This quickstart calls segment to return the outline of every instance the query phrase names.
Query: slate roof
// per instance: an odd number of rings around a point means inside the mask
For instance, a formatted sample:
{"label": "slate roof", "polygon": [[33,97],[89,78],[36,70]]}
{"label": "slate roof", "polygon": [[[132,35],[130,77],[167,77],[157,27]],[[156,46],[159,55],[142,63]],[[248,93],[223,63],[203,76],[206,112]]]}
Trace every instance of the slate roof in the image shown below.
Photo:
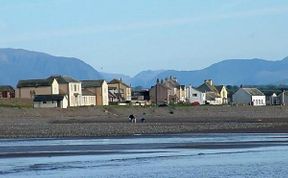
{"label": "slate roof", "polygon": [[256,88],[242,88],[245,92],[252,96],[265,96],[261,91]]}
{"label": "slate roof", "polygon": [[164,80],[163,85],[171,89],[175,88],[179,88],[179,90],[181,86],[180,85],[177,81],[169,79],[168,80]]}
{"label": "slate roof", "polygon": [[218,85],[214,87],[219,91],[217,92],[221,92],[221,91],[224,86],[225,85]]}
{"label": "slate roof", "polygon": [[103,85],[104,81],[105,80],[83,80],[81,81],[82,85],[82,88],[99,87],[101,87]]}
{"label": "slate roof", "polygon": [[46,79],[54,81],[52,80],[55,78],[59,84],[63,84],[74,83],[78,83],[81,81],[72,78],[72,77],[67,76],[55,75],[53,76],[51,76]]}
{"label": "slate roof", "polygon": [[151,87],[151,89],[156,87],[156,86],[157,85],[157,87],[163,87],[164,88],[168,90],[172,90],[171,89],[163,84],[159,83],[157,84],[155,85]]}
{"label": "slate roof", "polygon": [[209,85],[209,84],[204,82],[203,84],[196,88],[198,90],[202,92],[202,93],[211,92],[219,93],[219,92],[215,86],[213,85]]}
{"label": "slate roof", "polygon": [[34,100],[34,102],[49,101],[62,101],[64,99],[65,95],[60,95],[61,94],[57,95],[35,95],[33,102]]}
{"label": "slate roof", "polygon": [[111,80],[108,84],[115,84],[120,83],[129,88],[130,88],[130,86],[126,84],[122,81],[117,79],[115,79]]}
{"label": "slate roof", "polygon": [[0,85],[0,92],[5,91],[15,92],[14,88],[12,86],[8,85]]}
{"label": "slate roof", "polygon": [[204,92],[202,92],[196,88],[191,86],[191,90],[192,89],[198,92],[202,93]]}
{"label": "slate roof", "polygon": [[60,84],[67,84],[71,82],[75,82],[76,83],[81,82],[70,77],[66,76],[54,75],[56,76],[51,76],[45,79],[37,79],[23,80],[19,80],[17,86],[17,88],[26,87],[36,87],[47,86],[51,86],[52,83],[54,79]]}
{"label": "slate roof", "polygon": [[28,80],[19,80],[17,86],[17,88],[26,87],[34,87],[49,86],[52,84],[53,80],[41,79],[32,79]]}
{"label": "slate roof", "polygon": [[82,95],[85,96],[95,96],[95,94],[87,89],[82,89]]}

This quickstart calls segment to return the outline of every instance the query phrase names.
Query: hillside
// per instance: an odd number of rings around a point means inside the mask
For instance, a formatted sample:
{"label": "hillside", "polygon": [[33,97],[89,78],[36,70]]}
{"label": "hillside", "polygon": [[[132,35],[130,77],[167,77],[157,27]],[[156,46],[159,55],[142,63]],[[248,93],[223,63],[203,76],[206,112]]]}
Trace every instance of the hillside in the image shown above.
{"label": "hillside", "polygon": [[[141,72],[142,80],[145,76],[149,79],[141,82],[147,87],[149,87],[154,84],[157,78],[163,78],[171,76],[176,76],[179,82],[185,84],[199,85],[206,79],[213,79],[215,83],[221,84],[242,85],[240,84],[250,85],[273,84],[287,84],[288,74],[288,56],[282,60],[276,61],[271,61],[260,59],[233,59],[221,61],[201,70],[190,71],[186,71],[166,70],[159,73],[155,72],[155,76],[151,76],[151,71],[145,73]],[[132,79],[132,81],[136,81]]]}
{"label": "hillside", "polygon": [[24,50],[22,49],[0,49],[0,84],[7,84],[15,86],[20,79],[45,78],[51,75],[56,75],[54,74],[63,75],[67,75],[73,77],[77,79],[98,79],[102,76],[91,66],[76,58],[58,57],[43,53]]}
{"label": "hillside", "polygon": [[15,86],[18,80],[22,79],[45,78],[51,75],[67,75],[80,80],[83,79],[104,79],[108,81],[114,78],[121,78],[128,84],[132,84],[132,86],[141,86],[149,88],[156,82],[157,78],[163,79],[171,75],[176,77],[181,84],[191,84],[194,86],[198,86],[206,79],[212,79],[216,84],[245,85],[254,85],[277,84],[287,84],[288,80],[288,57],[277,61],[272,61],[260,59],[233,59],[221,61],[201,70],[187,71],[165,70],[155,70],[157,71],[148,70],[140,72],[133,77],[121,74],[99,73],[91,66],[76,58],[60,57],[50,55],[45,53],[29,51],[21,49],[0,49],[0,85],[5,85],[9,84]]}

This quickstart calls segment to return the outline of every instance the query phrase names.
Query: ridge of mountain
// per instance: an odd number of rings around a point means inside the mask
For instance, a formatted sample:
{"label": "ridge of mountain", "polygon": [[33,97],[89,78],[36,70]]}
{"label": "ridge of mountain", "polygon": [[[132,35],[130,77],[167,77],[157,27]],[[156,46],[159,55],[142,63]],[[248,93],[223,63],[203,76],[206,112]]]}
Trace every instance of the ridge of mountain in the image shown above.
{"label": "ridge of mountain", "polygon": [[1,48],[0,51],[0,76],[4,76],[0,78],[0,84],[7,84],[15,86],[18,80],[25,79],[41,78],[45,78],[51,75],[65,75],[73,77],[77,79],[99,79],[103,77],[91,66],[79,59],[71,57],[63,57],[55,56],[45,53],[25,50],[23,49]]}

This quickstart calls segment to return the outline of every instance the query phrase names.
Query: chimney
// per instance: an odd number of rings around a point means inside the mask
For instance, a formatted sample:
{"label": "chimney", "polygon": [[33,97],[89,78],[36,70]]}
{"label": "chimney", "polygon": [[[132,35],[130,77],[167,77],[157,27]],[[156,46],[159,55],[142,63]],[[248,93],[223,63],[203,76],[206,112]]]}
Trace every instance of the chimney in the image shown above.
{"label": "chimney", "polygon": [[158,77],[156,83],[159,84],[160,82],[159,78]]}
{"label": "chimney", "polygon": [[211,79],[206,79],[208,80],[204,80],[205,83],[211,86],[213,85],[213,83]]}

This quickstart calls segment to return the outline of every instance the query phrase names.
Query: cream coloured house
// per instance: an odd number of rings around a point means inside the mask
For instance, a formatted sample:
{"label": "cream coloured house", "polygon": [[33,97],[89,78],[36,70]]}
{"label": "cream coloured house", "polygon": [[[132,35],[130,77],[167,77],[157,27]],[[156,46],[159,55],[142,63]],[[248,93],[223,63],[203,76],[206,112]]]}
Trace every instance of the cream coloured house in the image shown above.
{"label": "cream coloured house", "polygon": [[98,105],[109,105],[108,89],[108,85],[106,81],[104,80],[83,80],[81,81],[82,85],[82,90],[83,94],[85,92],[89,93],[88,92],[92,93],[95,97],[95,104]]}
{"label": "cream coloured house", "polygon": [[68,96],[68,104],[70,107],[81,106],[82,100],[82,91],[81,82],[70,77],[66,76],[56,75],[57,76],[52,76],[46,79],[49,80],[56,79],[59,85],[59,94],[63,94]]}
{"label": "cream coloured house", "polygon": [[96,97],[94,93],[88,90],[82,89],[81,105],[82,106],[95,106],[96,104]]}
{"label": "cream coloured house", "polygon": [[117,102],[130,101],[131,101],[131,96],[132,92],[131,91],[131,87],[123,82],[122,80],[112,79],[108,84],[109,92],[117,97]]}
{"label": "cream coloured house", "polygon": [[54,78],[50,78],[52,79],[40,79],[24,80],[20,80],[17,85],[16,94],[16,98],[26,98],[30,99],[34,98],[35,95],[52,95],[59,94],[59,85],[56,79]]}
{"label": "cream coloured house", "polygon": [[228,102],[228,93],[225,86],[223,85],[214,85],[212,80],[210,78],[209,80],[205,80],[204,83],[197,88],[196,89],[206,94],[206,103],[209,104],[216,105],[227,104]]}
{"label": "cream coloured house", "polygon": [[165,86],[170,89],[171,92],[169,96],[169,102],[172,103],[177,103],[182,102],[182,103],[186,102],[186,89],[185,85],[180,85],[177,81],[176,77],[170,76],[169,78],[165,78],[165,80],[157,81],[158,84],[159,82],[164,86]]}

